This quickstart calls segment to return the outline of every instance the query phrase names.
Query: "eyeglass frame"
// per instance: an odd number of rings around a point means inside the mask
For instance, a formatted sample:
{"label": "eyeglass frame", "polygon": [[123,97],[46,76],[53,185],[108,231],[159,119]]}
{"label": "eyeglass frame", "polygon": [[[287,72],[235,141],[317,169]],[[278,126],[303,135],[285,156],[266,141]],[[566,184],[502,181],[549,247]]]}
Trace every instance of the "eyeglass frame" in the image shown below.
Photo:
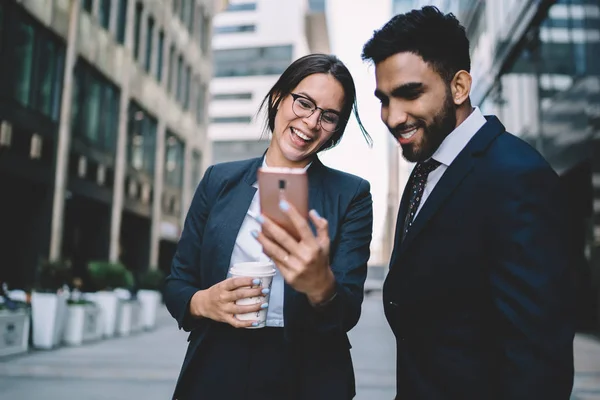
{"label": "eyeglass frame", "polygon": [[[298,118],[309,118],[317,111],[315,110],[320,110],[321,112],[318,119],[318,123],[322,129],[328,132],[336,132],[342,119],[339,112],[332,110],[326,110],[322,108],[317,106],[315,102],[311,99],[304,95],[299,94],[295,93],[290,93],[290,95],[293,99],[292,106],[292,110]],[[294,104],[298,98],[300,98],[308,101],[314,105],[314,107],[311,111],[309,115],[305,116],[301,116],[296,113],[294,109]],[[324,127],[323,128],[322,119],[324,113],[330,113],[335,115],[339,118],[334,129],[329,130]]]}

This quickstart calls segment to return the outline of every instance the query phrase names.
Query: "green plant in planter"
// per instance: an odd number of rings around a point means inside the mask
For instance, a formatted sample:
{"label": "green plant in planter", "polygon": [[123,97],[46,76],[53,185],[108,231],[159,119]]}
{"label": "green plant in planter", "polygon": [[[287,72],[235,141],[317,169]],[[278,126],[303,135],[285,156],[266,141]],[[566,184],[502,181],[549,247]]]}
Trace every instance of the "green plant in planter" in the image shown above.
{"label": "green plant in planter", "polygon": [[140,274],[138,283],[139,289],[152,290],[161,291],[164,285],[165,276],[164,272],[158,269],[149,269]]}
{"label": "green plant in planter", "polygon": [[88,264],[88,272],[91,280],[96,290],[111,290],[117,288],[130,288],[134,285],[133,275],[123,264],[104,261],[93,261]]}
{"label": "green plant in planter", "polygon": [[66,285],[70,284],[72,273],[71,264],[69,260],[60,260],[54,261],[42,260],[39,264],[34,289],[39,292],[50,292],[54,293]]}

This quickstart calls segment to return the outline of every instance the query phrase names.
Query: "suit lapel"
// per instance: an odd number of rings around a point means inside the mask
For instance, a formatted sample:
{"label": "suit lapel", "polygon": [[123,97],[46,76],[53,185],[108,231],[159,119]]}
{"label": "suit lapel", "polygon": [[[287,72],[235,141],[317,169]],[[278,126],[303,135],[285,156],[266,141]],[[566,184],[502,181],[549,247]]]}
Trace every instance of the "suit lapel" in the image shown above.
{"label": "suit lapel", "polygon": [[231,257],[240,228],[245,218],[253,198],[256,192],[256,188],[252,185],[256,182],[257,170],[262,163],[262,158],[258,158],[252,161],[243,177],[228,195],[230,199],[227,209],[227,218],[223,218],[223,224],[219,232],[218,239],[219,254],[216,258],[217,266],[217,271],[220,271],[222,280],[226,278],[229,268]]}
{"label": "suit lapel", "polygon": [[410,245],[411,242],[418,236],[438,210],[451,195],[464,179],[474,168],[475,158],[482,156],[493,141],[498,135],[505,131],[504,127],[495,116],[489,116],[486,123],[473,137],[447,169],[423,205],[416,217],[407,235],[400,246],[400,253],[404,252]]}

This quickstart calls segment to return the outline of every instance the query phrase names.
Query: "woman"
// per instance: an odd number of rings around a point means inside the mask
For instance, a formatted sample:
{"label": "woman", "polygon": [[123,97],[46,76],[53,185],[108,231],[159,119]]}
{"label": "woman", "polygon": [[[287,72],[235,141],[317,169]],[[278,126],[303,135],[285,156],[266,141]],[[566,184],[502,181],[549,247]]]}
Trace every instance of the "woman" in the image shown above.
{"label": "woman", "polygon": [[[354,398],[354,376],[346,332],[356,325],[360,314],[372,229],[372,205],[369,183],[363,179],[325,167],[316,156],[318,152],[335,146],[341,138],[351,113],[355,114],[365,138],[371,140],[360,123],[356,107],[354,82],[347,68],[335,56],[316,54],[301,58],[290,65],[268,93],[261,106],[267,109],[267,127],[273,136],[264,157],[212,166],[206,172],[194,196],[166,283],[165,302],[182,330],[190,331],[189,344],[174,397],[178,399],[322,399],[333,400]],[[306,168],[309,181],[310,218],[317,231],[286,202],[279,206],[289,213],[303,237],[298,242],[264,216],[260,215],[256,182],[257,169],[263,166]],[[227,278],[228,269],[236,262],[263,260],[271,258],[278,267],[271,288],[269,304],[237,306],[236,299],[261,295],[261,289],[251,289],[252,278]],[[235,329],[252,327],[253,321],[238,321],[233,315],[255,311],[267,307],[267,327],[259,329]]]}

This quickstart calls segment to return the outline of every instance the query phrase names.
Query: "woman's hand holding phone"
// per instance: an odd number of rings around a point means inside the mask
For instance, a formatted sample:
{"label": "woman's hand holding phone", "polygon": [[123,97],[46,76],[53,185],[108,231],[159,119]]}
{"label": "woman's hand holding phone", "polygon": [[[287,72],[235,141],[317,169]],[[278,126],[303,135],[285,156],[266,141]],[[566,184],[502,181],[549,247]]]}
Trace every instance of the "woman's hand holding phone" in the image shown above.
{"label": "woman's hand holding phone", "polygon": [[277,266],[286,282],[299,292],[306,294],[312,304],[317,305],[331,298],[335,293],[335,278],[329,264],[330,246],[330,239],[328,235],[328,221],[320,216],[315,210],[310,210],[309,217],[316,227],[317,235],[313,234],[308,222],[290,203],[282,200],[279,205],[280,209],[288,216],[299,235],[299,239],[294,238],[291,234],[266,216],[262,215],[256,219],[262,226],[262,231],[253,233],[262,246],[265,254],[270,257]]}

